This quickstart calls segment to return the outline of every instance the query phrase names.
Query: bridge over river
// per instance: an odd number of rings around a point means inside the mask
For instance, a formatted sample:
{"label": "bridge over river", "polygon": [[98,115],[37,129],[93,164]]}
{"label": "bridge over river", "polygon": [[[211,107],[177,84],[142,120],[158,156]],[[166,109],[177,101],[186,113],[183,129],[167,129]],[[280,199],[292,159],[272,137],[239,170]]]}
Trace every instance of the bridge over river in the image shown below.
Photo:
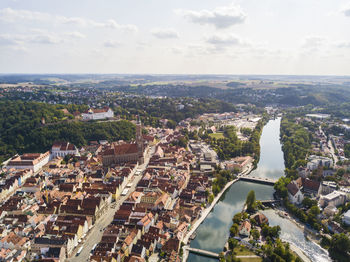
{"label": "bridge over river", "polygon": [[242,181],[253,182],[263,184],[270,185],[274,185],[277,181],[277,179],[270,178],[258,177],[250,176],[238,175],[237,178]]}
{"label": "bridge over river", "polygon": [[219,258],[219,254],[217,253],[205,250],[196,248],[192,248],[187,246],[184,248],[187,249],[189,252],[198,254],[204,256],[214,258]]}

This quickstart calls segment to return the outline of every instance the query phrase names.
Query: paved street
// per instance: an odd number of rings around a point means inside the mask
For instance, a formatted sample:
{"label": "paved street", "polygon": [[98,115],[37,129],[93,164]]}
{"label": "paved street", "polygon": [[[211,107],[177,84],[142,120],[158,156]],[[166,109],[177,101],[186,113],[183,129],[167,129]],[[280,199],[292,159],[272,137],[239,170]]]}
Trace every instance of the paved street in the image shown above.
{"label": "paved street", "polygon": [[336,154],[335,155],[335,150],[334,148],[331,140],[328,141],[328,146],[330,150],[330,152],[332,155],[334,161],[334,165],[336,165],[338,161],[338,158]]}
{"label": "paved street", "polygon": [[[142,178],[142,174],[140,175],[134,175],[134,180],[132,181],[132,185],[127,195],[119,197],[116,202],[113,202],[106,212],[106,213],[101,216],[96,222],[92,229],[88,233],[87,237],[81,241],[83,242],[77,246],[74,250],[71,256],[72,257],[67,260],[72,262],[87,261],[89,260],[90,252],[92,248],[95,244],[99,243],[102,238],[104,228],[108,226],[112,222],[115,212],[119,209],[120,205],[124,202],[135,189],[137,184]],[[145,160],[144,164],[139,166],[138,169],[144,171],[147,167],[151,156],[154,152],[154,147],[152,147],[146,154]],[[79,256],[75,256],[77,252],[82,245],[84,246]]]}
{"label": "paved street", "polygon": [[[329,138],[328,143],[328,145],[327,145],[333,158],[334,164],[335,166],[338,161],[338,158],[336,154],[335,155],[335,150],[333,146],[332,142]],[[326,136],[321,127],[320,125],[319,128],[319,129],[321,133],[322,133],[325,138]]]}

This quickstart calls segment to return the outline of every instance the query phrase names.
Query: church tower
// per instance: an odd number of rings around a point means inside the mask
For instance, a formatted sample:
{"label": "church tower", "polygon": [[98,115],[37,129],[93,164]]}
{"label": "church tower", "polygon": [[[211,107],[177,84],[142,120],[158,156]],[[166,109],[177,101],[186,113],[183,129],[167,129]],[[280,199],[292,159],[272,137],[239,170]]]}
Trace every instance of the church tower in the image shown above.
{"label": "church tower", "polygon": [[140,159],[140,162],[142,165],[143,161],[144,145],[143,141],[142,130],[142,124],[140,118],[138,117],[136,125],[136,142],[138,149],[138,151]]}

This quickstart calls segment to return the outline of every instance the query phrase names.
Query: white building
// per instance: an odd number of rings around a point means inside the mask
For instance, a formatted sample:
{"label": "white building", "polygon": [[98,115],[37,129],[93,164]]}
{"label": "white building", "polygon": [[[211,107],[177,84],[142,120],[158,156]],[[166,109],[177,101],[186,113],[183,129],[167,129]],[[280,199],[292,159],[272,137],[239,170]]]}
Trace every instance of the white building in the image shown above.
{"label": "white building", "polygon": [[331,193],[337,189],[337,184],[335,182],[331,181],[323,181],[321,184],[320,188],[319,193],[323,195],[326,195]]}
{"label": "white building", "polygon": [[317,169],[320,165],[321,166],[329,168],[332,168],[333,166],[333,160],[327,157],[312,155],[308,158],[307,168],[312,171],[313,170]]}
{"label": "white building", "polygon": [[82,119],[85,120],[97,120],[109,118],[113,118],[114,117],[114,113],[109,107],[105,107],[101,109],[97,109],[91,108],[82,114]]}
{"label": "white building", "polygon": [[51,158],[61,157],[65,157],[67,155],[71,155],[78,156],[80,155],[78,149],[72,144],[68,142],[55,142],[52,147],[51,150]]}
{"label": "white building", "polygon": [[344,214],[343,221],[344,223],[349,226],[350,224],[350,210],[349,210]]}
{"label": "white building", "polygon": [[177,104],[176,107],[177,110],[181,110],[184,109],[185,106],[182,104]]}
{"label": "white building", "polygon": [[295,181],[293,181],[287,185],[288,193],[289,200],[294,204],[300,204],[304,198],[304,197],[298,185]]}
{"label": "white building", "polygon": [[250,234],[251,228],[251,224],[247,221],[242,221],[244,222],[240,225],[239,229],[239,233],[240,235],[248,237]]}
{"label": "white building", "polygon": [[338,191],[333,191],[333,192],[327,195],[321,196],[319,201],[321,206],[324,207],[330,205],[332,205],[336,207],[345,203],[347,196],[346,198],[346,193]]}
{"label": "white building", "polygon": [[23,169],[29,169],[35,172],[39,171],[43,166],[49,162],[50,154],[49,150],[47,152],[42,154],[40,153],[30,153],[21,155],[14,158],[10,161],[8,162],[7,167],[8,168]]}

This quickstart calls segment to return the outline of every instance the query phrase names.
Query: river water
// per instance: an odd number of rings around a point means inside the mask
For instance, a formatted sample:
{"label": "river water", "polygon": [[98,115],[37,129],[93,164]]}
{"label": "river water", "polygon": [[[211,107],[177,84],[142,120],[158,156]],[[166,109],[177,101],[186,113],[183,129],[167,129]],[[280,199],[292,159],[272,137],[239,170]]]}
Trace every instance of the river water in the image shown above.
{"label": "river water", "polygon": [[[241,211],[249,191],[254,190],[257,199],[262,200],[272,199],[274,190],[272,186],[258,184],[254,183],[239,181],[231,186],[225,193],[212,211],[196,231],[197,237],[190,243],[191,247],[212,251],[218,253],[222,251],[229,235],[229,229],[232,224],[232,218],[234,214]],[[251,173],[251,176],[272,178],[277,179],[284,174],[284,161],[279,138],[280,134],[280,118],[274,120],[270,120],[264,127],[260,141],[261,149],[260,159],[257,169]],[[271,225],[279,224],[281,227],[281,239],[292,243],[303,250],[306,255],[313,261],[330,261],[327,255],[327,252],[312,242],[306,240],[302,230],[289,221],[278,216],[273,212],[267,211],[266,215],[271,221]],[[188,258],[188,262],[207,261],[217,261],[217,260],[192,254],[191,252]]]}

